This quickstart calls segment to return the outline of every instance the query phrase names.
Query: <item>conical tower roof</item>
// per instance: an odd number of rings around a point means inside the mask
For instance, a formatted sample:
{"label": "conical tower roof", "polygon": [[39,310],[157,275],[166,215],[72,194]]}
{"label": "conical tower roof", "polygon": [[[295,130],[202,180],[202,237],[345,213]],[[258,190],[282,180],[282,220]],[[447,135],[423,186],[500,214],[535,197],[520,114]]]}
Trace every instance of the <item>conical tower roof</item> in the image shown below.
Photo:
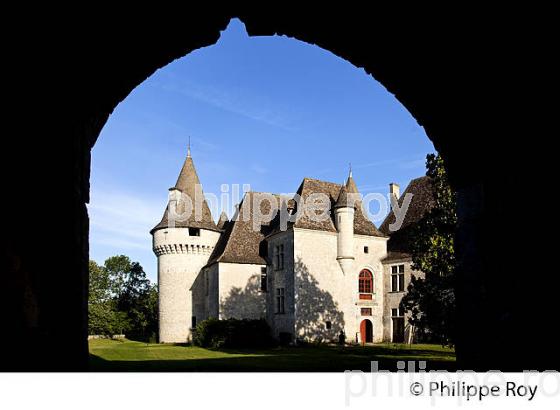
{"label": "conical tower roof", "polygon": [[[213,219],[209,208],[204,196],[201,184],[192,159],[189,148],[187,156],[175,185],[170,191],[178,190],[181,194],[181,199],[176,202],[176,214],[182,216],[175,221],[174,226],[183,228],[188,227],[220,231]],[[156,230],[170,227],[169,220],[169,209],[170,203],[175,201],[170,201],[165,210],[164,214],[160,223],[153,228],[151,232]],[[185,212],[189,208],[185,208],[186,204],[186,197],[190,198],[192,205],[192,213]],[[201,205],[197,210],[197,204]]]}
{"label": "conical tower roof", "polygon": [[229,220],[226,213],[223,211],[222,211],[217,225],[218,229],[222,230],[225,229],[225,225],[229,222]]}
{"label": "conical tower roof", "polygon": [[345,184],[342,184],[337,200],[335,204],[335,208],[352,206],[350,207],[356,207],[356,203],[358,200],[358,196],[359,192],[356,184],[352,176],[352,171],[350,167],[349,175],[347,179]]}
{"label": "conical tower roof", "polygon": [[350,172],[346,184],[346,188],[348,193],[354,194],[358,194],[359,192],[356,184],[353,178],[352,173],[353,172]]}
{"label": "conical tower roof", "polygon": [[355,207],[354,201],[351,200],[351,196],[346,186],[342,184],[337,200],[335,204],[335,208],[348,207]]}

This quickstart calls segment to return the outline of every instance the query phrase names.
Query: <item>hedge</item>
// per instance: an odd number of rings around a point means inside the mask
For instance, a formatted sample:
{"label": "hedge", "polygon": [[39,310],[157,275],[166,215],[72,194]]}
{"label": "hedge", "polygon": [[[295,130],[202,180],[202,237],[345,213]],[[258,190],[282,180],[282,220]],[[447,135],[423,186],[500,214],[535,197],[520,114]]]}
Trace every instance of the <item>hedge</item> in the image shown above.
{"label": "hedge", "polygon": [[211,318],[198,323],[193,332],[193,344],[197,346],[216,348],[233,348],[256,347],[266,347],[274,344],[270,328],[264,319],[257,320],[243,319],[234,319],[220,320]]}

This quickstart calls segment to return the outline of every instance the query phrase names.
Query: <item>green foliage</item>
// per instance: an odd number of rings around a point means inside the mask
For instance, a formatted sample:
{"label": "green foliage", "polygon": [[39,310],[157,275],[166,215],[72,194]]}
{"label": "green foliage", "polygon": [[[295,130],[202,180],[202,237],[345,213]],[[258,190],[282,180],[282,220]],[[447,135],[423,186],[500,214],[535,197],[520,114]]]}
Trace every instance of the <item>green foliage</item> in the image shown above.
{"label": "green foliage", "polygon": [[193,335],[193,344],[197,346],[217,348],[265,347],[272,345],[273,341],[269,327],[265,320],[233,319],[221,320],[210,318],[199,323],[194,330]]}
{"label": "green foliage", "polygon": [[115,309],[114,301],[106,301],[101,303],[90,303],[88,309],[88,333],[92,334],[110,336],[117,334],[123,334],[127,333],[131,325],[126,312],[122,312]]}
{"label": "green foliage", "polygon": [[401,303],[401,308],[410,313],[410,322],[426,340],[436,341],[445,344],[452,344],[455,332],[455,297],[454,288],[456,263],[454,249],[454,235],[457,221],[456,210],[456,197],[449,184],[441,155],[428,154],[427,159],[427,171],[426,175],[430,177],[433,188],[435,206],[416,226],[411,236],[412,269],[425,272],[425,279],[419,278],[413,278]]}
{"label": "green foliage", "polygon": [[90,260],[90,276],[89,299],[89,334],[96,334],[109,335],[126,333],[130,337],[146,340],[153,338],[157,330],[157,287],[149,282],[141,265],[136,262],[131,262],[127,256],[119,255],[108,258],[103,267]]}
{"label": "green foliage", "polygon": [[130,258],[124,255],[113,256],[106,259],[104,263],[104,267],[110,279],[110,283],[109,288],[112,294],[118,297],[123,290],[127,279],[128,274],[131,269],[131,263]]}
{"label": "green foliage", "polygon": [[110,284],[109,277],[107,270],[103,267],[100,266],[94,261],[89,260],[89,302],[91,303],[98,304],[106,301],[110,299],[110,293],[109,288]]}
{"label": "green foliage", "polygon": [[432,209],[417,225],[412,236],[411,246],[413,262],[412,268],[426,273],[431,276],[452,276],[455,268],[454,235],[457,221],[456,210],[456,197],[449,184],[441,155],[428,154],[427,159],[427,174],[432,182],[435,205]]}

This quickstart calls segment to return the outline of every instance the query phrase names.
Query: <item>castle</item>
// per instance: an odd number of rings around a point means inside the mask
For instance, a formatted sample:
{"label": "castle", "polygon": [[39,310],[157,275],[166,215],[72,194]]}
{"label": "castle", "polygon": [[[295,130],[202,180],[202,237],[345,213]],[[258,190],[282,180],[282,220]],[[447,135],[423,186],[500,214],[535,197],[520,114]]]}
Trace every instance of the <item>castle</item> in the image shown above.
{"label": "castle", "polygon": [[[390,226],[396,219],[392,211],[378,229],[366,216],[359,201],[349,199],[359,192],[351,172],[343,185],[304,177],[297,193],[300,202],[267,193],[249,192],[245,194],[231,221],[222,213],[216,225],[206,200],[202,199],[197,210],[178,220],[172,217],[187,209],[182,198],[202,195],[202,187],[189,151],[176,184],[170,190],[169,201],[161,221],[151,231],[153,238],[153,250],[158,260],[159,310],[159,339],[161,343],[186,342],[191,339],[192,330],[199,321],[212,317],[222,319],[231,318],[266,319],[277,339],[293,343],[300,341],[335,341],[343,331],[347,342],[366,343],[387,341],[394,342],[411,342],[414,338],[413,329],[399,308],[400,301],[413,275],[422,276],[422,272],[413,271],[407,241],[411,229],[433,205],[431,184],[426,176],[412,180],[403,194],[414,194],[399,231],[391,232]],[[312,199],[318,193],[329,199],[329,210],[324,218],[314,218],[313,212],[298,212],[299,203]],[[265,218],[274,206],[298,217],[283,224],[278,216]],[[398,184],[390,184],[390,192],[402,204]]]}

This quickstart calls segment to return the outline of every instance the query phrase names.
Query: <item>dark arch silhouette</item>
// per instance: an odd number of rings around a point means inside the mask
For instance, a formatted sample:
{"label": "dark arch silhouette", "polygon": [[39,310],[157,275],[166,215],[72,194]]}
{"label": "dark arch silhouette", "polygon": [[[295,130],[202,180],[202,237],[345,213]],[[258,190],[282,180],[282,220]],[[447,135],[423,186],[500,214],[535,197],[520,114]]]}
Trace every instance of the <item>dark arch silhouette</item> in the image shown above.
{"label": "dark arch silhouette", "polygon": [[[4,232],[1,246],[4,281],[1,293],[3,326],[9,337],[2,341],[13,353],[1,365],[7,369],[86,369],[87,363],[86,323],[88,240],[88,215],[90,150],[112,110],[139,84],[159,68],[197,48],[214,44],[232,17],[239,17],[245,24],[250,35],[286,35],[329,50],[372,75],[392,93],[421,124],[439,152],[445,157],[453,186],[459,197],[459,223],[457,235],[458,276],[457,295],[460,329],[457,342],[458,368],[473,369],[545,369],[559,355],[538,347],[538,338],[520,338],[520,329],[550,327],[543,312],[552,312],[552,288],[527,278],[518,263],[518,255],[543,255],[543,241],[518,240],[523,231],[515,202],[503,193],[515,193],[520,187],[551,186],[537,164],[547,162],[528,153],[528,148],[548,146],[544,136],[518,124],[524,117],[520,109],[533,101],[513,98],[512,89],[518,90],[528,86],[530,75],[518,68],[521,62],[532,61],[532,42],[519,36],[519,24],[507,25],[510,20],[484,12],[445,18],[416,11],[408,18],[402,9],[397,13],[365,12],[352,5],[318,9],[309,13],[288,6],[244,8],[227,4],[203,13],[185,13],[167,9],[164,19],[156,17],[160,9],[152,6],[143,19],[122,18],[115,25],[100,18],[89,24],[81,16],[79,22],[66,17],[35,20],[26,15],[19,25],[31,43],[7,48],[11,86],[5,95],[13,112],[6,116],[14,132],[3,140],[4,164]],[[546,224],[532,224],[530,237],[545,237]],[[32,244],[28,233],[39,229],[49,238]],[[523,132],[523,138],[531,137],[530,147],[515,138]],[[150,29],[161,22],[163,29]]]}

